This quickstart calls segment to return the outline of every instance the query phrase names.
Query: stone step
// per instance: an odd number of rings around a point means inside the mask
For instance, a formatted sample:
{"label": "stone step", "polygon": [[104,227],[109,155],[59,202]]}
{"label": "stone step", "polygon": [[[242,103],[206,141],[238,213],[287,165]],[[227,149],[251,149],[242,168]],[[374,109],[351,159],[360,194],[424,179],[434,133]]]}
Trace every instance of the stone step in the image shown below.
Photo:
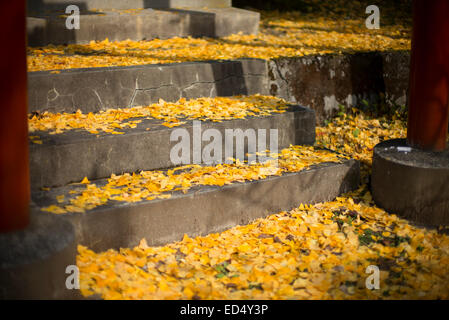
{"label": "stone step", "polygon": [[78,108],[84,111],[98,111],[106,106],[119,107],[158,102],[159,97],[167,101],[175,101],[183,96],[191,98],[260,93],[281,97],[289,101],[315,110],[318,122],[322,123],[337,113],[341,104],[348,108],[364,105],[364,100],[374,105],[382,101],[383,96],[390,105],[405,105],[407,100],[409,53],[402,51],[333,55],[278,58],[267,61],[256,59],[244,59],[232,61],[209,61],[140,66],[61,70],[59,74],[53,74],[47,71],[29,72],[29,99],[30,111],[41,110],[75,112]]}
{"label": "stone step", "polygon": [[[285,173],[280,176],[270,176],[266,179],[243,182],[238,182],[223,186],[194,186],[185,193],[178,191],[173,191],[170,198],[147,200],[132,203],[126,202],[112,201],[82,213],[65,213],[61,215],[73,223],[75,227],[78,243],[97,251],[103,251],[113,248],[134,247],[145,237],[149,245],[155,246],[181,240],[184,234],[192,237],[221,231],[284,210],[290,210],[300,205],[328,201],[343,193],[355,189],[359,183],[359,162],[345,159],[341,163],[331,162],[317,164],[298,172]],[[41,209],[53,205],[58,205],[58,200],[63,194],[66,200],[73,196],[70,191],[77,193],[84,185],[71,185],[46,191],[33,192],[32,197],[35,204]],[[106,181],[94,181],[97,186],[105,185]]]}
{"label": "stone step", "polygon": [[[72,130],[57,134],[51,134],[47,132],[37,131],[29,134],[35,139],[42,141],[42,145],[30,142],[30,158],[31,184],[33,189],[51,186],[61,186],[69,183],[81,181],[85,177],[92,179],[104,178],[109,176],[113,173],[120,173],[173,167],[170,154],[171,150],[180,140],[170,141],[171,134],[178,129],[185,129],[191,139],[189,149],[193,160],[193,144],[192,139],[198,139],[193,132],[193,121],[191,120],[178,127],[170,128],[161,125],[162,121],[153,119],[139,118],[143,121],[134,129],[119,129],[125,134],[117,135],[106,133],[93,134],[86,131]],[[270,129],[277,129],[278,138],[276,142],[279,150],[290,145],[309,145],[315,142],[315,115],[312,110],[298,106],[293,106],[283,113],[277,113],[261,117],[251,117],[244,119],[227,120],[219,123],[210,121],[198,122],[202,134],[208,129],[216,129],[221,133],[222,158],[224,162],[225,153],[224,149],[226,137],[225,130],[230,129],[253,130],[257,138],[257,143],[266,143],[266,149],[270,146]],[[259,135],[259,129],[265,129],[266,140]],[[237,147],[237,141],[234,141],[232,148],[234,154]],[[202,143],[203,147],[209,144],[210,138]],[[245,154],[248,149],[248,141],[245,141]]]}
{"label": "stone step", "polygon": [[29,112],[41,111],[62,112],[75,112],[79,109],[83,112],[97,112],[108,108],[129,107],[154,103],[162,99],[166,101],[176,101],[183,97],[189,99],[193,98],[206,97],[261,94],[268,94],[267,66],[266,61],[257,59],[242,59],[231,61],[213,61],[191,62],[172,64],[76,69],[60,70],[60,74],[47,71],[29,72],[28,78]]}
{"label": "stone step", "polygon": [[240,32],[244,34],[258,34],[260,17],[259,13],[241,9],[229,7],[225,8],[141,9],[132,11],[119,11],[83,12],[79,17],[79,29],[67,29],[66,24],[67,16],[60,13],[52,13],[48,15],[37,15],[27,17],[27,26],[28,42],[30,46],[44,46],[50,44],[56,45],[63,44],[84,44],[93,41],[101,41],[107,38],[111,41],[121,41],[129,39],[138,41],[142,40],[161,39],[176,37],[223,37]]}

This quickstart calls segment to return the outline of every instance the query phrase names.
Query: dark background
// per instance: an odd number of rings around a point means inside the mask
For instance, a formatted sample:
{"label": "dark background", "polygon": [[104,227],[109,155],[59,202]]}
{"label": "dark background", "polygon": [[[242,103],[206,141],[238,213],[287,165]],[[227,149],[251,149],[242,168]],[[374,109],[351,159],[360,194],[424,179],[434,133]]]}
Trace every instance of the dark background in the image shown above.
{"label": "dark background", "polygon": [[412,0],[397,0],[393,1],[389,0],[359,1],[317,0],[233,0],[233,6],[240,7],[250,7],[262,10],[281,10],[279,11],[294,10],[309,12],[327,10],[331,9],[333,11],[339,7],[351,8],[352,7],[365,7],[372,4],[380,7],[386,6],[406,10],[411,8]]}
{"label": "dark background", "polygon": [[412,4],[412,0],[358,0],[360,1],[352,0],[282,0],[233,0],[233,6],[241,8],[249,8],[261,10],[275,10],[283,12],[288,11],[298,11],[313,14],[318,14],[325,17],[332,17],[355,18],[360,17],[361,12],[365,13],[366,7],[370,5],[376,5],[379,7],[383,21],[389,24],[393,24],[397,22],[411,22]]}

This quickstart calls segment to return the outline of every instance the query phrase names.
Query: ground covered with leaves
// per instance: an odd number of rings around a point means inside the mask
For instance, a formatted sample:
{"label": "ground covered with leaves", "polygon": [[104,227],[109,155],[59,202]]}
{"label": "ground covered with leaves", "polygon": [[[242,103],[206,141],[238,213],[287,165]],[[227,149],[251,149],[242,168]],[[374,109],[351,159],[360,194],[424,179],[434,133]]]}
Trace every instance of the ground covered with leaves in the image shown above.
{"label": "ground covered with leaves", "polygon": [[[185,235],[182,241],[159,247],[148,247],[144,238],[138,247],[97,253],[80,246],[77,264],[81,272],[81,291],[86,297],[96,293],[105,299],[379,299],[449,299],[449,237],[435,230],[428,230],[416,227],[404,220],[375,206],[372,200],[367,183],[363,183],[357,191],[338,197],[335,201],[301,206],[288,212],[281,212],[264,219],[259,219],[246,226],[238,226],[219,234],[212,234],[192,239]],[[340,116],[323,127],[317,128],[317,145],[335,150],[362,161],[364,165],[363,181],[367,182],[371,167],[372,147],[385,138],[404,137],[406,132],[404,118],[397,115],[390,117],[373,117],[357,111],[353,114]],[[377,265],[380,270],[380,290],[368,290],[365,283],[368,276],[365,269],[370,265]]]}
{"label": "ground covered with leaves", "polygon": [[397,50],[410,50],[411,21],[409,12],[398,10],[392,2],[385,2],[380,6],[381,14],[381,29],[366,29],[365,20],[368,16],[365,12],[366,6],[360,1],[325,1],[325,6],[315,1],[303,1],[306,5],[303,11],[262,11],[259,35],[247,35],[237,34],[218,39],[206,38],[186,38],[156,39],[148,41],[127,41],[111,42],[107,40],[94,42],[84,45],[68,45],[37,47],[28,47],[28,71],[35,71],[114,66],[124,66],[208,60],[223,60],[243,58],[251,58],[272,59],[280,57],[295,57],[326,54]]}

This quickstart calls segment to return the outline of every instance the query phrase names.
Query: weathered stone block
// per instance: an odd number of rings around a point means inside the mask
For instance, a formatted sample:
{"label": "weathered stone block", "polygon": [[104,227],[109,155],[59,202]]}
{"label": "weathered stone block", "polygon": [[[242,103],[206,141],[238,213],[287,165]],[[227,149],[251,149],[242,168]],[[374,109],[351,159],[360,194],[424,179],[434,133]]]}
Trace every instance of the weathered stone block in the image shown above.
{"label": "weathered stone block", "polygon": [[211,61],[175,64],[83,69],[62,70],[60,74],[53,74],[49,72],[37,72],[29,73],[28,81],[29,111],[75,112],[79,109],[85,112],[95,112],[109,108],[126,107],[155,103],[162,99],[166,101],[176,101],[183,97],[190,98],[259,94],[267,94],[266,76],[267,68],[265,61],[256,59],[244,59],[233,61]]}
{"label": "weathered stone block", "polygon": [[405,105],[407,100],[409,57],[409,52],[396,51],[398,52],[345,54],[341,55],[310,56],[294,58],[281,58],[270,61],[268,65],[269,79],[269,89],[271,94],[282,97],[288,100],[311,108],[316,111],[317,119],[320,123],[334,115],[338,110],[340,105],[349,108],[360,104],[364,100],[371,104],[377,104],[384,101],[401,105]]}

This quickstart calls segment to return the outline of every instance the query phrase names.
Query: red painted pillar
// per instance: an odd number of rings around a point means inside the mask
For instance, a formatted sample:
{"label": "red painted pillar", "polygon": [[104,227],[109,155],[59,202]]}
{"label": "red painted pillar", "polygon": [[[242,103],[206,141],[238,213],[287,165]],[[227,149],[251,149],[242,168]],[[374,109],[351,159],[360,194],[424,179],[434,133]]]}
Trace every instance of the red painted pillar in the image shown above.
{"label": "red painted pillar", "polygon": [[29,202],[30,196],[28,150],[27,99],[26,41],[26,26],[25,22],[26,10],[25,0],[0,1],[0,42],[2,47],[0,51],[0,104],[1,108],[0,119],[0,232],[7,232],[25,228],[29,222]]}
{"label": "red painted pillar", "polygon": [[445,149],[448,130],[449,90],[449,0],[414,0],[412,48],[410,78],[410,90],[407,143],[414,147],[426,150],[441,151]]}

